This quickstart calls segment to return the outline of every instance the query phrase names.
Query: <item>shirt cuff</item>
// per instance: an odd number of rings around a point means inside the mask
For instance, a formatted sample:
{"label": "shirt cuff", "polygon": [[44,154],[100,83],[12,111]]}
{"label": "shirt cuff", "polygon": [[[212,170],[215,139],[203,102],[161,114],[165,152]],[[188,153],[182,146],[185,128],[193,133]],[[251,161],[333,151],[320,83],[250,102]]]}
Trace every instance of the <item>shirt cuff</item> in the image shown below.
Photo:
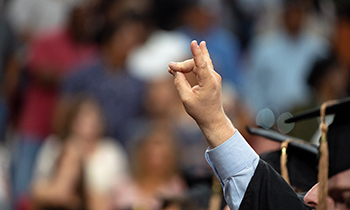
{"label": "shirt cuff", "polygon": [[223,181],[230,177],[234,176],[242,170],[256,161],[259,157],[255,151],[253,150],[240,133],[236,129],[236,133],[229,139],[220,145],[212,149],[207,148],[206,155],[206,159],[209,164],[213,169],[216,174],[221,181]]}

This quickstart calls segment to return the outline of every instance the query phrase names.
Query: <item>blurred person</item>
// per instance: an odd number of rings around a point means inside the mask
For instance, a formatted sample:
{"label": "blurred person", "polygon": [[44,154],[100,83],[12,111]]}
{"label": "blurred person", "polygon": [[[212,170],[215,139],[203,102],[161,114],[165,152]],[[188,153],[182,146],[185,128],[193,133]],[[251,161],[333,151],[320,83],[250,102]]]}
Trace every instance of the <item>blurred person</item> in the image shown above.
{"label": "blurred person", "polygon": [[132,50],[127,60],[127,66],[131,74],[146,82],[150,82],[155,81],[159,79],[170,78],[164,71],[164,65],[166,66],[170,59],[176,60],[180,60],[185,59],[190,57],[190,53],[188,47],[188,43],[191,39],[187,36],[180,32],[176,31],[165,31],[160,29],[156,29],[151,32],[146,41],[139,46]]}
{"label": "blurred person", "polygon": [[[146,84],[144,100],[143,104],[145,112],[141,117],[134,120],[129,123],[128,126],[129,139],[133,139],[143,128],[149,124],[153,124],[157,126],[168,126],[177,138],[180,143],[181,151],[183,151],[179,155],[179,166],[186,179],[188,185],[194,185],[208,180],[211,181],[212,173],[201,152],[206,147],[202,140],[204,138],[201,134],[199,129],[195,124],[195,122],[186,115],[170,78],[166,77],[167,78],[160,78],[150,81]],[[211,183],[204,183],[209,185]]]}
{"label": "blurred person", "polygon": [[81,65],[92,57],[95,51],[94,46],[90,43],[89,32],[86,21],[86,14],[83,7],[76,7],[71,13],[69,22],[65,27],[42,36],[38,36],[31,44],[28,54],[26,68],[28,77],[24,91],[22,109],[19,115],[18,127],[16,131],[18,136],[18,140],[14,148],[12,160],[13,164],[12,185],[13,198],[16,203],[22,196],[25,200],[32,174],[32,167],[38,151],[43,141],[51,131],[51,123],[54,109],[59,97],[59,89],[62,78],[75,68],[76,66]]}
{"label": "blurred person", "polygon": [[170,78],[159,79],[152,81],[148,81],[145,86],[144,99],[142,104],[144,111],[143,115],[131,121],[128,126],[129,138],[133,138],[136,133],[138,129],[141,129],[150,122],[161,125],[174,125],[175,121],[175,115],[177,112],[177,106],[179,102],[179,99],[175,90],[173,86]]}
{"label": "blurred person", "polygon": [[30,43],[33,37],[44,34],[53,30],[64,27],[69,20],[69,14],[72,9],[77,3],[82,2],[81,0],[55,1],[37,0],[10,0],[7,10],[7,15],[10,19],[11,25],[14,29],[16,34],[26,43]]}
{"label": "blurred person", "polygon": [[[307,82],[309,86],[312,90],[311,100],[307,104],[297,105],[292,109],[291,113],[294,114],[313,107],[320,106],[323,102],[331,100],[339,99],[348,96],[347,91],[350,81],[349,73],[346,68],[342,65],[335,55],[336,54],[331,53],[327,57],[320,59],[314,62],[308,77]],[[293,129],[289,134],[296,137],[309,140],[314,144],[318,144],[318,140],[320,135],[320,132],[318,128],[319,123],[319,119],[309,119],[299,123],[295,125]]]}
{"label": "blurred person", "polygon": [[117,144],[114,139],[104,136],[104,118],[99,106],[92,98],[80,97],[69,103],[62,102],[56,112],[56,129],[57,134],[49,136],[41,149],[37,160],[32,187],[31,196],[33,203],[34,209],[77,209],[100,210],[112,210],[112,186],[119,186],[121,178],[127,174],[127,157],[121,145]]}
{"label": "blurred person", "polygon": [[[328,40],[333,34],[335,15],[334,6],[330,0],[303,0],[304,10],[305,10],[303,27],[306,32],[315,34]],[[255,2],[255,6],[246,8],[248,10],[254,14],[252,14],[255,18],[252,34],[261,34],[268,33],[272,31],[281,26],[281,16],[283,16],[285,5],[285,0],[269,0],[262,2]]]}
{"label": "blurred person", "polygon": [[9,152],[6,148],[1,145],[0,146],[0,209],[5,210],[10,210],[10,204],[9,176],[9,164],[10,156]]}
{"label": "blurred person", "polygon": [[153,31],[145,42],[141,45],[132,51],[128,57],[127,62],[128,71],[135,77],[141,80],[145,83],[145,89],[142,104],[144,112],[141,116],[132,121],[128,127],[131,139],[137,128],[141,128],[150,121],[159,124],[165,124],[170,125],[175,123],[180,103],[178,96],[175,89],[172,84],[171,78],[164,70],[164,66],[166,66],[170,59],[181,60],[187,58],[188,50],[188,46],[185,45],[190,41],[188,37],[178,32],[158,30]]}
{"label": "blurred person", "polygon": [[[98,16],[105,22],[112,22],[117,19],[124,15],[125,11],[128,11],[137,14],[144,14],[146,20],[144,21],[150,21],[149,16],[150,11],[152,8],[152,4],[151,0],[95,0],[96,4],[95,10],[96,10]],[[151,24],[151,22],[148,22],[148,24]],[[151,25],[147,26],[151,27]]]}
{"label": "blurred person", "polygon": [[[130,73],[143,80],[146,84],[143,102],[144,112],[142,116],[134,120],[132,120],[128,127],[129,138],[144,126],[151,122],[155,124],[170,126],[178,138],[181,143],[180,165],[189,186],[205,183],[210,188],[212,173],[201,152],[207,147],[203,142],[204,137],[195,123],[185,112],[170,78],[164,68],[170,60],[181,60],[189,58],[188,46],[189,38],[180,32],[174,31],[155,30],[148,38],[144,44],[132,51],[129,57],[128,62]],[[193,80],[194,75],[186,75],[189,80]]]}
{"label": "blurred person", "polygon": [[284,9],[282,16],[283,25],[271,33],[256,36],[250,48],[250,56],[247,67],[247,77],[246,89],[248,101],[252,106],[254,112],[257,113],[261,110],[268,107],[275,107],[276,111],[282,113],[288,111],[296,104],[306,103],[310,94],[308,90],[305,78],[307,77],[307,71],[315,60],[321,56],[325,56],[328,50],[328,41],[307,32],[303,27],[305,19],[305,8],[304,1],[296,0],[283,0]]}
{"label": "blurred person", "polygon": [[130,145],[130,156],[132,176],[123,182],[123,186],[117,188],[115,193],[114,208],[117,209],[126,209],[137,208],[155,210],[160,209],[161,205],[161,200],[166,197],[178,196],[185,192],[186,186],[184,181],[179,174],[178,156],[179,154],[176,148],[176,140],[168,125],[159,125],[150,123],[142,130]]}
{"label": "blurred person", "polygon": [[18,86],[19,74],[19,68],[18,61],[16,53],[18,42],[17,38],[9,24],[8,20],[3,13],[3,9],[0,5],[0,67],[0,142],[5,142],[5,132],[8,125],[11,109],[11,103],[15,95],[16,90]]}
{"label": "blurred person", "polygon": [[[332,38],[335,53],[341,64],[349,71],[350,71],[350,44],[348,40],[349,40],[350,32],[350,2],[345,0],[333,0],[336,6],[337,10],[337,15],[335,23],[335,30],[334,35]],[[350,88],[349,86],[348,94],[350,95]]]}
{"label": "blurred person", "polygon": [[342,65],[336,56],[333,53],[324,58],[319,59],[315,62],[310,71],[307,80],[308,85],[312,88],[313,93],[313,99],[319,104],[325,101],[330,100],[343,98],[347,95],[346,91],[349,81],[349,73],[346,68]]}
{"label": "blurred person", "polygon": [[144,89],[144,83],[129,72],[126,65],[126,61],[131,50],[144,41],[147,31],[141,16],[128,11],[116,20],[105,25],[99,34],[98,39],[98,45],[99,51],[92,63],[81,68],[78,72],[68,76],[65,81],[62,88],[64,97],[68,99],[79,93],[86,93],[95,97],[100,104],[103,111],[106,117],[106,132],[126,146],[127,139],[127,126],[128,122],[137,117],[142,113],[142,104]]}
{"label": "blurred person", "polygon": [[281,0],[267,0],[263,1],[255,0],[239,0],[235,1],[228,1],[232,4],[227,5],[233,10],[234,14],[237,18],[236,27],[237,33],[242,43],[242,47],[245,52],[248,48],[257,30],[259,31],[259,26],[262,25],[262,30],[267,30],[271,29],[271,22],[276,18],[276,14],[280,10],[281,6]]}
{"label": "blurred person", "polygon": [[334,34],[336,15],[336,9],[334,3],[330,0],[309,0],[306,2],[307,6],[307,11],[306,24],[305,24],[309,31],[317,34],[327,39],[331,39],[331,38]]}
{"label": "blurred person", "polygon": [[7,19],[4,14],[5,8],[5,1],[0,1],[0,209],[9,210],[10,208],[10,197],[9,170],[10,154],[8,150],[8,139],[6,138],[6,134],[9,126],[10,118],[10,113],[12,109],[11,103],[15,93],[18,83],[18,75],[19,71],[16,58],[17,38],[14,33]]}
{"label": "blurred person", "polygon": [[211,51],[212,58],[214,63],[217,67],[218,72],[222,75],[224,81],[233,83],[236,87],[238,92],[241,93],[244,80],[240,67],[239,59],[240,57],[240,45],[235,35],[223,27],[221,23],[221,5],[220,1],[208,0],[210,1],[200,0],[193,0],[195,1],[188,0],[185,8],[181,11],[179,19],[180,19],[181,25],[177,30],[185,34],[192,39],[201,40],[206,40],[208,43],[208,47]]}

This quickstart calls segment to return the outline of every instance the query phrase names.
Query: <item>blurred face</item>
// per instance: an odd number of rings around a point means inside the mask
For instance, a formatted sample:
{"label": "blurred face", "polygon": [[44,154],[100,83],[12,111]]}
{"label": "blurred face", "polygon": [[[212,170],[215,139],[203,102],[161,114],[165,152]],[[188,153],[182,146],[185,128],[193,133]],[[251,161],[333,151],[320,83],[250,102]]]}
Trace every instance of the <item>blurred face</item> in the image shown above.
{"label": "blurred face", "polygon": [[124,62],[126,59],[130,51],[135,47],[143,42],[146,35],[145,34],[145,29],[144,25],[140,22],[136,21],[127,21],[122,25],[120,29],[115,32],[111,39],[107,44],[106,42],[106,48],[107,48],[111,58],[113,58],[119,61]]}
{"label": "blurred face", "polygon": [[346,69],[340,66],[334,66],[325,77],[323,83],[320,85],[327,84],[328,84],[333,93],[335,98],[340,98],[345,97],[347,93],[349,73]]}
{"label": "blurred face", "polygon": [[167,79],[163,79],[165,80],[159,80],[149,83],[146,100],[145,102],[146,104],[146,108],[149,114],[154,115],[162,115],[170,113],[175,104],[178,97],[177,93],[175,89],[172,81]]}
{"label": "blurred face", "polygon": [[73,9],[73,10],[70,17],[70,29],[73,36],[76,41],[84,42],[91,41],[93,30],[94,24],[92,14],[88,7],[77,7]]}
{"label": "blurred face", "polygon": [[93,139],[97,139],[102,135],[103,129],[102,117],[97,107],[94,105],[87,103],[88,104],[83,104],[79,110],[73,122],[72,129],[72,134],[77,137],[81,139],[87,139],[85,140]]}
{"label": "blurred face", "polygon": [[[329,191],[327,199],[327,210],[350,210],[350,169],[347,170],[339,173],[335,175],[328,180],[328,187]],[[317,209],[318,201],[318,184],[316,184],[306,195],[304,198],[304,202],[308,205]]]}
{"label": "blurred face", "polygon": [[303,7],[304,6],[297,3],[296,4],[290,5],[285,8],[284,16],[285,26],[289,33],[294,35],[298,34],[300,30],[304,20],[305,12]]}
{"label": "blurred face", "polygon": [[198,6],[191,6],[186,9],[183,14],[182,17],[184,24],[185,24],[191,27],[191,29],[200,32],[207,30],[212,24],[214,21],[215,23],[215,17],[207,10]]}
{"label": "blurred face", "polygon": [[170,141],[168,136],[162,133],[158,132],[150,136],[143,148],[140,152],[139,161],[145,172],[150,172],[162,174],[171,171],[175,164],[175,160],[174,147]]}

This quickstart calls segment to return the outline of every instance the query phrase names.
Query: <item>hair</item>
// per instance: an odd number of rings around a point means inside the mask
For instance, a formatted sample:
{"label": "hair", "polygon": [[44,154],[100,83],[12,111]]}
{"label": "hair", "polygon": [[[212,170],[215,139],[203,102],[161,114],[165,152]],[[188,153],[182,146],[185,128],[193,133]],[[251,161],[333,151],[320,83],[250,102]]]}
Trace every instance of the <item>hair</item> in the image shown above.
{"label": "hair", "polygon": [[167,127],[156,125],[154,123],[150,123],[146,125],[137,133],[135,138],[133,138],[128,146],[129,154],[131,162],[131,170],[133,174],[136,178],[143,175],[142,174],[143,172],[140,167],[139,158],[140,153],[141,153],[147,144],[151,141],[153,140],[149,138],[158,133],[165,134],[169,137],[165,139],[161,139],[168,143],[169,144],[173,152],[175,159],[173,167],[173,170],[169,171],[169,174],[175,173],[177,172],[179,168],[178,164],[179,162],[179,158],[177,154],[180,154],[176,151],[178,150],[176,142],[176,137],[172,131]]}
{"label": "hair", "polygon": [[350,2],[347,0],[333,0],[334,3],[337,11],[337,16],[341,18],[345,18],[349,20],[350,20]]}
{"label": "hair", "polygon": [[313,88],[317,88],[321,79],[329,72],[333,69],[331,68],[334,67],[338,65],[338,62],[336,58],[333,54],[332,54],[324,58],[320,58],[314,62],[307,80],[308,85],[312,87]]}
{"label": "hair", "polygon": [[110,22],[104,23],[100,30],[96,33],[95,40],[95,42],[99,45],[103,45],[108,43],[114,35],[116,33],[125,25],[131,22],[143,22],[142,17],[143,16],[133,13],[129,12],[131,13],[127,13],[121,17],[116,20],[114,20]]}
{"label": "hair", "polygon": [[93,106],[101,115],[102,121],[104,122],[104,118],[102,110],[101,110],[98,102],[93,98],[89,96],[83,95],[78,95],[61,101],[56,109],[56,111],[54,119],[54,131],[59,138],[63,141],[67,138],[71,131],[71,128],[74,121],[78,115],[80,111],[84,105],[89,104]]}

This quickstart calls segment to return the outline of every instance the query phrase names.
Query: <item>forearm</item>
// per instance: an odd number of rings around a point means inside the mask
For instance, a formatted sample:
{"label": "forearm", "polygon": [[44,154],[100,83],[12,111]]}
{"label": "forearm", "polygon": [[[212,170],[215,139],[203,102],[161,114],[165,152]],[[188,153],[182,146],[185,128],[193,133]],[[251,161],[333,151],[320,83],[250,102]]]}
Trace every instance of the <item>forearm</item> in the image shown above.
{"label": "forearm", "polygon": [[49,181],[43,181],[45,180],[39,181],[39,180],[34,183],[31,194],[34,204],[37,208],[45,206],[57,206],[72,207],[77,206],[81,203],[80,202],[79,198],[71,192],[62,192],[62,190],[58,189],[56,185],[55,185]]}

